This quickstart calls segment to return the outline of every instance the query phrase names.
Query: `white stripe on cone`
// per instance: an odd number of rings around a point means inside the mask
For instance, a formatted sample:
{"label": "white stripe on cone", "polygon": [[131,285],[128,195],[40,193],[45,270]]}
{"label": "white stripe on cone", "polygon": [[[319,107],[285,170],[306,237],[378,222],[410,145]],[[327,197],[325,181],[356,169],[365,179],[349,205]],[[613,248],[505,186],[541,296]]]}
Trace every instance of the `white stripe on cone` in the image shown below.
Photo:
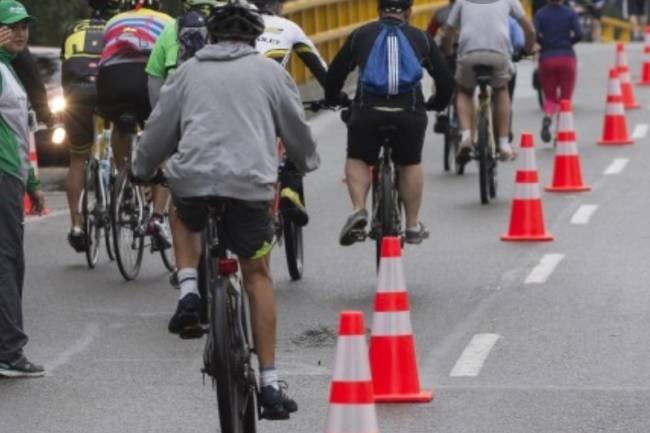
{"label": "white stripe on cone", "polygon": [[359,362],[359,360],[368,359],[368,350],[365,336],[361,335],[359,336],[340,336],[337,343],[335,366],[332,380],[336,382],[347,382],[370,381],[371,375],[368,362]]}
{"label": "white stripe on cone", "polygon": [[384,258],[381,258],[380,265],[380,269],[378,279],[378,283],[377,292],[380,293],[402,292],[406,291],[406,282],[401,257],[388,257]]}
{"label": "white stripe on cone", "polygon": [[378,433],[378,429],[375,406],[374,404],[357,404],[351,405],[331,404],[329,410],[328,422],[327,426],[326,433]]}
{"label": "white stripe on cone", "polygon": [[534,148],[520,148],[520,153],[519,157],[521,162],[521,165],[518,171],[532,171],[537,170],[536,160],[535,155]]}
{"label": "white stripe on cone", "polygon": [[399,336],[412,335],[413,333],[409,311],[405,311],[401,312],[375,312],[373,318],[372,337],[386,336]]}
{"label": "white stripe on cone", "polygon": [[562,112],[559,117],[558,126],[558,132],[574,132],[574,120],[572,115],[568,112]]}
{"label": "white stripe on cone", "polygon": [[625,113],[624,107],[623,103],[608,103],[606,107],[606,114],[609,115],[623,116]]}
{"label": "white stripe on cone", "polygon": [[541,199],[541,195],[539,185],[538,183],[515,183],[514,199],[525,200]]}
{"label": "white stripe on cone", "polygon": [[619,78],[610,78],[608,82],[608,95],[611,96],[622,96],[621,84]]}
{"label": "white stripe on cone", "polygon": [[556,151],[556,155],[567,156],[574,156],[578,155],[578,147],[576,141],[558,141]]}

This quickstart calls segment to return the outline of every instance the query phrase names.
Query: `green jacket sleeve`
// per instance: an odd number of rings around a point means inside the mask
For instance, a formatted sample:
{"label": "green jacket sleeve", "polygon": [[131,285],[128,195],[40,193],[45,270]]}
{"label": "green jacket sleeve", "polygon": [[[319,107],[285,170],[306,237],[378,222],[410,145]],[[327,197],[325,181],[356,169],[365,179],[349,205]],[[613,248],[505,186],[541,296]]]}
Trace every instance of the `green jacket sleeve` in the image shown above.
{"label": "green jacket sleeve", "polygon": [[27,193],[32,193],[37,191],[41,189],[41,184],[40,180],[36,177],[35,172],[33,167],[30,167],[29,172],[26,188]]}

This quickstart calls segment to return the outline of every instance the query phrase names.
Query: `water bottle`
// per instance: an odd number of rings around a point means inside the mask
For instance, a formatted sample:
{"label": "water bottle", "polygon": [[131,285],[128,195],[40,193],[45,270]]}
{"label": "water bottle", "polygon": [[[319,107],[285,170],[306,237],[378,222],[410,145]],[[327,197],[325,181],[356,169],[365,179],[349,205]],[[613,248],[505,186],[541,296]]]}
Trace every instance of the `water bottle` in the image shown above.
{"label": "water bottle", "polygon": [[109,187],[110,177],[110,164],[108,160],[103,159],[99,161],[100,178],[102,181],[103,187],[105,191],[108,191]]}

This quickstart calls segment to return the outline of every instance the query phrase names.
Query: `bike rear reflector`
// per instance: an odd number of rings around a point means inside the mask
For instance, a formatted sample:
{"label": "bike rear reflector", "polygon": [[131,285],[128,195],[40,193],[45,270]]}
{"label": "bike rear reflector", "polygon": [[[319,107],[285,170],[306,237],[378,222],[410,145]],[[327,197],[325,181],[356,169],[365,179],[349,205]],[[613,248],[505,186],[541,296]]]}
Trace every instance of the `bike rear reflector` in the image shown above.
{"label": "bike rear reflector", "polygon": [[221,259],[219,262],[219,274],[226,277],[235,274],[238,270],[238,263],[236,259]]}

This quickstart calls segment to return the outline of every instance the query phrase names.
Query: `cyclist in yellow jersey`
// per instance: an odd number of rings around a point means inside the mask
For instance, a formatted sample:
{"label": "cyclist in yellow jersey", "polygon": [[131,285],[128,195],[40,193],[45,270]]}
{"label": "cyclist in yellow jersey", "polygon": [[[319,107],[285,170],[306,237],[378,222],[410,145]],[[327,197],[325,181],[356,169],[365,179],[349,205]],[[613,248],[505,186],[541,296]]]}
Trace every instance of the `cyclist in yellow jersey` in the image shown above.
{"label": "cyclist in yellow jersey", "polygon": [[67,29],[61,49],[62,69],[62,84],[66,105],[64,113],[64,122],[69,140],[70,164],[67,176],[67,195],[71,221],[71,229],[68,236],[69,242],[75,251],[82,252],[87,248],[78,206],[84,182],[84,165],[94,143],[94,129],[93,118],[97,97],[96,83],[99,62],[103,47],[102,40],[106,21],[119,12],[120,4],[119,0],[87,0],[92,12],[90,18],[79,21]]}

